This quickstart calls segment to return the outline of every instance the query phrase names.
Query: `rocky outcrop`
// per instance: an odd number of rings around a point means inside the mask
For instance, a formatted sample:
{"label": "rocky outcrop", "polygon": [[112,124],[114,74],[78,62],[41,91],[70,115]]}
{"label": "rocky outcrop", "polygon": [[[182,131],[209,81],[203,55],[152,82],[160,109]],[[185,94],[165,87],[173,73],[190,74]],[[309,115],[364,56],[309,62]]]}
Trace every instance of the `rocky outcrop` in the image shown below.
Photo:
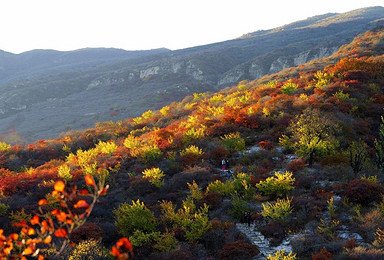
{"label": "rocky outcrop", "polygon": [[282,53],[277,54],[273,53],[269,53],[266,55],[257,58],[250,62],[246,62],[223,74],[216,84],[220,85],[228,85],[236,83],[245,78],[251,80],[260,78],[264,76],[264,75],[276,73],[286,68],[297,66],[319,58],[330,56],[338,50],[339,46],[333,46],[331,47],[322,47],[306,50],[293,55],[288,55],[278,56]]}

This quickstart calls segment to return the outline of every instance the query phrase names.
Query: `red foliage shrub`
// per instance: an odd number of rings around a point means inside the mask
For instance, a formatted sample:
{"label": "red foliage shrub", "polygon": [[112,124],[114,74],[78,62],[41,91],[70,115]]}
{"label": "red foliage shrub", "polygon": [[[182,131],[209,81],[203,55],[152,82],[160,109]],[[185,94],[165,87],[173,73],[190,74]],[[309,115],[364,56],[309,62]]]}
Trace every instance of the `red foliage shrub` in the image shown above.
{"label": "red foliage shrub", "polygon": [[229,151],[224,148],[225,147],[220,146],[218,147],[212,152],[212,156],[216,161],[220,161],[220,163],[222,159],[228,157],[229,153]]}
{"label": "red foliage shrub", "polygon": [[304,160],[301,158],[297,159],[296,159],[291,162],[287,165],[288,170],[293,171],[291,172],[296,172],[304,169],[306,164],[305,165],[305,160]]}
{"label": "red foliage shrub", "polygon": [[186,154],[180,157],[183,167],[193,166],[197,164],[201,156],[195,154],[189,153]]}
{"label": "red foliage shrub", "polygon": [[384,187],[380,184],[373,183],[366,180],[360,179],[356,179],[349,182],[346,186],[344,194],[348,199],[350,202],[357,203],[364,205],[368,205],[372,202],[380,202],[384,193]]}
{"label": "red foliage shrub", "polygon": [[344,247],[344,248],[348,249],[352,249],[358,246],[355,239],[353,238],[350,239],[346,241],[345,240]]}
{"label": "red foliage shrub", "polygon": [[378,104],[384,104],[384,95],[382,94],[376,94],[372,96],[372,99],[374,99],[374,102]]}
{"label": "red foliage shrub", "polygon": [[360,135],[364,135],[370,132],[371,130],[371,124],[367,121],[363,119],[358,119],[353,122],[353,128],[359,136]]}
{"label": "red foliage shrub", "polygon": [[260,141],[258,144],[262,149],[271,150],[274,146],[270,141],[266,140],[264,141]]}
{"label": "red foliage shrub", "polygon": [[316,254],[312,254],[312,260],[332,260],[332,253],[328,252],[326,248],[324,247]]}
{"label": "red foliage shrub", "polygon": [[103,231],[97,224],[93,223],[85,223],[85,224],[74,230],[70,235],[70,240],[75,243],[78,243],[85,240],[92,239],[97,240],[102,239],[104,233]]}
{"label": "red foliage shrub", "polygon": [[12,176],[16,174],[14,172],[7,169],[1,168],[0,169],[0,178],[1,178]]}
{"label": "red foliage shrub", "polygon": [[238,130],[235,125],[232,124],[234,119],[229,117],[228,122],[222,122],[216,123],[211,126],[210,125],[207,129],[207,135],[214,137],[221,136],[222,136],[229,133],[238,131]]}
{"label": "red foliage shrub", "polygon": [[219,255],[219,259],[223,260],[244,259],[251,259],[255,256],[259,254],[259,250],[257,246],[243,241],[234,241],[236,242],[227,243],[224,247]]}
{"label": "red foliage shrub", "polygon": [[249,128],[258,128],[260,123],[257,116],[249,116],[245,114],[241,113],[236,116],[235,121],[236,126],[241,126]]}
{"label": "red foliage shrub", "polygon": [[263,226],[260,230],[263,235],[267,237],[283,238],[285,233],[284,228],[284,227],[281,223],[274,221],[273,222],[269,222],[267,225]]}
{"label": "red foliage shrub", "polygon": [[363,82],[365,82],[369,80],[372,76],[373,75],[369,72],[358,70],[351,70],[344,72],[344,76],[343,74],[345,80],[357,80]]}
{"label": "red foliage shrub", "polygon": [[207,192],[206,194],[205,192],[203,199],[198,203],[202,205],[205,203],[210,207],[210,209],[214,209],[221,206],[222,202],[222,197],[220,193],[212,192]]}
{"label": "red foliage shrub", "polygon": [[189,250],[183,249],[180,248],[173,251],[169,254],[169,259],[178,260],[192,260],[193,258]]}

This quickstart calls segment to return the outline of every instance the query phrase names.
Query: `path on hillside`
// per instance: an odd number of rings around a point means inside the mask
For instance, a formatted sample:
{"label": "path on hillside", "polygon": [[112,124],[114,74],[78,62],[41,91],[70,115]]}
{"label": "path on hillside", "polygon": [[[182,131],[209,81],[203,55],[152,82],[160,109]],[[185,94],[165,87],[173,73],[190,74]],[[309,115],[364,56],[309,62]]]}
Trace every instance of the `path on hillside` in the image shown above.
{"label": "path on hillside", "polygon": [[288,253],[292,251],[292,246],[291,248],[290,242],[291,236],[287,236],[282,242],[281,244],[275,247],[271,246],[270,245],[269,239],[264,237],[259,230],[258,231],[256,227],[253,223],[249,228],[248,224],[240,223],[236,223],[236,228],[245,235],[250,240],[252,244],[258,246],[261,253],[254,258],[252,259],[257,260],[264,260],[269,254],[274,255],[275,250],[276,251],[285,249],[285,253],[286,251]]}

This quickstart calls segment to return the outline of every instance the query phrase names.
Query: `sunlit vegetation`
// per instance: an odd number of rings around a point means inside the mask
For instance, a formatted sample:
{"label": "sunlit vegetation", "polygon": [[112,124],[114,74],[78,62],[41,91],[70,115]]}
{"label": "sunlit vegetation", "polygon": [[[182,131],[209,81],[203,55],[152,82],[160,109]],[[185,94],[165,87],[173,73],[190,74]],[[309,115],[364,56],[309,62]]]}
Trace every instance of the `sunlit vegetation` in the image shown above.
{"label": "sunlit vegetation", "polygon": [[[337,256],[341,259],[368,259],[372,254],[375,260],[384,255],[383,245],[384,192],[382,171],[384,167],[384,125],[381,119],[384,106],[384,55],[379,50],[384,38],[383,29],[361,35],[349,45],[343,47],[335,55],[250,82],[246,81],[217,93],[196,93],[180,102],[174,102],[158,110],[148,110],[138,117],[116,122],[97,123],[95,128],[68,133],[54,140],[43,140],[27,145],[10,145],[0,141],[0,255],[7,257],[58,257],[76,259],[105,256],[105,248],[113,248],[108,254],[125,260],[134,254],[137,259],[222,259],[237,254],[239,248],[252,258],[260,251],[238,232],[235,223],[243,221],[245,211],[251,212],[251,220],[272,243],[278,244],[290,234],[299,234],[291,242],[293,253],[278,251],[267,259],[305,259]],[[85,232],[79,229],[87,219],[91,228]]]}

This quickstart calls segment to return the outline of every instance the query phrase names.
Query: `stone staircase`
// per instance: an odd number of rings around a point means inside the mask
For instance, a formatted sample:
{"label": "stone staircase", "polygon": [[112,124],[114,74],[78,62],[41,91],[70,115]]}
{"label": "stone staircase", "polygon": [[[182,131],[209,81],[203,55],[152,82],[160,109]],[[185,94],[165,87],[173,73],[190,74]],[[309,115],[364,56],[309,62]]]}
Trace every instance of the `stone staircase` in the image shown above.
{"label": "stone staircase", "polygon": [[253,224],[249,227],[248,228],[248,224],[240,223],[236,223],[236,228],[245,235],[247,236],[247,237],[251,242],[253,244],[259,247],[260,253],[259,255],[254,258],[254,260],[264,260],[269,254],[274,255],[274,252],[278,250],[283,250],[284,248],[286,253],[288,253],[292,251],[292,247],[290,245],[290,236],[286,237],[281,244],[275,247],[271,247],[270,244],[269,240],[262,235],[256,228]]}

